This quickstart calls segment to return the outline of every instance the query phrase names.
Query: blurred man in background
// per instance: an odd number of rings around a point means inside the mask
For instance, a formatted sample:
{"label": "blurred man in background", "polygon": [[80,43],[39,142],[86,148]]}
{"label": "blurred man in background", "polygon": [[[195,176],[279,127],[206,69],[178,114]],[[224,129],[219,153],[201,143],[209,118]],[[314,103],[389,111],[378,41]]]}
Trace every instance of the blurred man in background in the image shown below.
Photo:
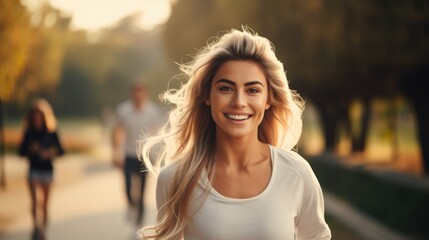
{"label": "blurred man in background", "polygon": [[115,112],[116,116],[112,134],[112,160],[114,165],[123,171],[125,183],[125,190],[128,203],[128,207],[127,218],[135,223],[137,227],[141,227],[144,209],[144,194],[146,175],[146,168],[138,158],[136,151],[136,145],[138,140],[157,131],[161,123],[162,117],[160,108],[153,102],[149,98],[148,90],[144,83],[140,80],[136,80],[132,83],[130,91],[132,97],[118,105]]}

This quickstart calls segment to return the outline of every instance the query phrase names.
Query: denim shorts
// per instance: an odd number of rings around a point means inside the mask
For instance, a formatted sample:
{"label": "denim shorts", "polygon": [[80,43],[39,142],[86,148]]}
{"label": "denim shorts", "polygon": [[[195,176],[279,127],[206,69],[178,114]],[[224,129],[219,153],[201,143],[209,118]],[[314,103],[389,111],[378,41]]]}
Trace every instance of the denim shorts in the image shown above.
{"label": "denim shorts", "polygon": [[53,172],[51,171],[45,171],[34,169],[30,169],[28,176],[28,180],[32,182],[47,183],[52,183],[53,181]]}

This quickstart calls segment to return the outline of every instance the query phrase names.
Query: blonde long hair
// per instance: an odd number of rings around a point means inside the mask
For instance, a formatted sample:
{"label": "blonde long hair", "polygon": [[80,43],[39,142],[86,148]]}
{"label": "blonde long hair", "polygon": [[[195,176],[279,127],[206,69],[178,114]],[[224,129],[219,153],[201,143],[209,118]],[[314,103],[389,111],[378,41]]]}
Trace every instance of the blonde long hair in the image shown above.
{"label": "blonde long hair", "polygon": [[[141,148],[138,152],[151,173],[157,175],[162,167],[169,164],[175,164],[176,170],[168,189],[168,200],[159,210],[155,226],[143,228],[140,232],[141,239],[181,239],[190,216],[189,209],[191,195],[205,169],[210,177],[214,167],[213,159],[215,146],[215,125],[210,112],[210,107],[205,104],[205,100],[209,97],[212,78],[223,63],[233,60],[253,61],[260,64],[266,75],[269,88],[269,95],[268,100],[271,106],[266,112],[263,120],[258,129],[258,137],[260,141],[285,149],[292,149],[298,142],[302,129],[302,121],[301,117],[304,106],[304,102],[295,91],[289,89],[288,82],[283,65],[275,56],[273,44],[267,39],[261,36],[244,26],[242,31],[233,28],[221,36],[216,38],[199,51],[190,63],[181,65],[180,68],[187,80],[179,90],[171,89],[163,94],[163,99],[174,106],[169,114],[167,122],[157,135],[142,140],[140,144]],[[152,148],[160,145],[161,151],[158,158],[153,164],[149,156]]]}

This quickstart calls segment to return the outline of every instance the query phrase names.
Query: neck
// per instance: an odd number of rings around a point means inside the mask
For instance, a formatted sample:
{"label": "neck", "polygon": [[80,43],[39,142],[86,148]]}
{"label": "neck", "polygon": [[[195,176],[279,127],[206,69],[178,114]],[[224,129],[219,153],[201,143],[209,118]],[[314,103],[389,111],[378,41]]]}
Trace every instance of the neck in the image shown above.
{"label": "neck", "polygon": [[145,101],[143,100],[139,101],[133,101],[134,108],[137,110],[141,110],[143,107],[145,103]]}
{"label": "neck", "polygon": [[225,141],[217,139],[216,144],[216,150],[215,159],[216,163],[232,167],[237,167],[241,168],[252,164],[260,159],[268,153],[267,148],[267,144],[260,142],[256,137],[251,139],[229,139]]}

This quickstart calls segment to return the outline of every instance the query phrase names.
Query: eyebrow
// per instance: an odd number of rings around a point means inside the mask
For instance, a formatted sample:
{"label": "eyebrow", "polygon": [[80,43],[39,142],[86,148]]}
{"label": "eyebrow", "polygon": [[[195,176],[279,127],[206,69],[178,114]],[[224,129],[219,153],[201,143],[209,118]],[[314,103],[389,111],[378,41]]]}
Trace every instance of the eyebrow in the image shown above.
{"label": "eyebrow", "polygon": [[[230,80],[225,79],[221,79],[219,80],[214,84],[217,84],[221,82],[233,85],[235,85],[233,86],[238,85],[236,83]],[[243,85],[248,86],[249,86],[253,85],[258,84],[262,86],[264,86],[262,82],[258,81],[250,81],[252,82],[247,82]]]}

